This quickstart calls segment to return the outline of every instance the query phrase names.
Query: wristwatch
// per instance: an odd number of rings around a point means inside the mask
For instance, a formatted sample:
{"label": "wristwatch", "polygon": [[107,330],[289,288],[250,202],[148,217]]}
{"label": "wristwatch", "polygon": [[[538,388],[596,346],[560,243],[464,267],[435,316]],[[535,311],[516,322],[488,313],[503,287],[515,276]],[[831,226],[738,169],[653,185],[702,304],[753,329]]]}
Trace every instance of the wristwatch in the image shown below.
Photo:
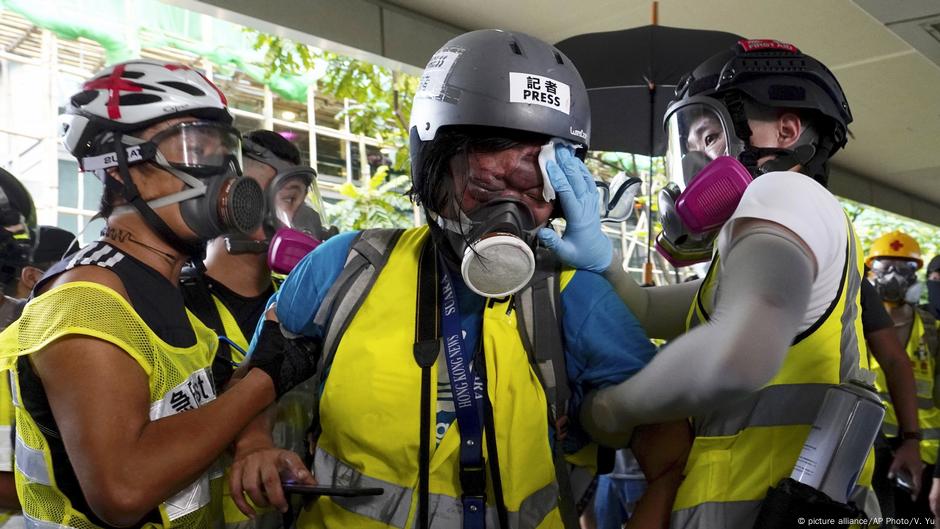
{"label": "wristwatch", "polygon": [[915,440],[920,441],[923,439],[923,435],[921,431],[900,431],[900,438],[903,440]]}

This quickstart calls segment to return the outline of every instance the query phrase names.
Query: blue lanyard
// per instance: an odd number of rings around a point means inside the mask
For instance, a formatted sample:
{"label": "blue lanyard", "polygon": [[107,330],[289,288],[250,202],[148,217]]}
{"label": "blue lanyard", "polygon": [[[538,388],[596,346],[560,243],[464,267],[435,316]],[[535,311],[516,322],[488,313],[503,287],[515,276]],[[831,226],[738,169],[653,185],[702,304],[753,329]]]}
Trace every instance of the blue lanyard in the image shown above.
{"label": "blue lanyard", "polygon": [[[463,529],[485,529],[485,487],[486,481],[482,445],[482,384],[472,369],[470,354],[465,345],[462,335],[459,309],[453,285],[443,260],[440,264],[441,308],[441,326],[444,342],[444,354],[450,380],[461,441],[459,455],[459,466],[463,511]],[[485,365],[477,367],[485,370]]]}

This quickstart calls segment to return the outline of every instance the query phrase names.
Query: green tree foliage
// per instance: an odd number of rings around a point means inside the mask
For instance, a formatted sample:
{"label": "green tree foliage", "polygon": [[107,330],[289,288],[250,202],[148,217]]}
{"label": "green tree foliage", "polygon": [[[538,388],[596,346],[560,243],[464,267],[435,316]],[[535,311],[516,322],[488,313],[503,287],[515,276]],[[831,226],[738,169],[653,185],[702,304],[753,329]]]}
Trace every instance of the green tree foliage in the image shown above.
{"label": "green tree foliage", "polygon": [[348,182],[342,185],[339,190],[347,199],[327,207],[329,216],[340,231],[359,230],[367,228],[387,228],[408,226],[412,224],[410,200],[402,191],[410,182],[408,175],[400,175],[387,181],[389,168],[382,165],[369,180],[358,186]]}
{"label": "green tree foliage", "polygon": [[266,77],[292,75],[298,75],[313,68],[318,60],[326,63],[325,73],[318,81],[317,90],[340,100],[349,99],[348,109],[339,113],[335,118],[342,120],[349,114],[351,130],[355,133],[377,138],[390,146],[393,150],[391,174],[408,172],[408,121],[418,79],[410,75],[346,56],[320,50],[276,36],[246,29],[256,36],[255,48],[264,51]]}
{"label": "green tree foliage", "polygon": [[343,185],[339,190],[348,199],[327,207],[330,217],[341,231],[356,229],[387,227],[404,227],[412,225],[410,201],[404,193],[410,185],[408,149],[408,124],[413,96],[417,88],[418,79],[413,76],[349,57],[316,49],[275,36],[249,30],[256,35],[255,48],[265,52],[266,77],[290,75],[298,75],[314,67],[318,60],[326,63],[325,73],[318,81],[318,91],[340,100],[348,99],[347,107],[336,116],[339,121],[349,116],[351,132],[377,138],[391,148],[391,166],[381,166],[371,178],[360,186],[349,183]]}

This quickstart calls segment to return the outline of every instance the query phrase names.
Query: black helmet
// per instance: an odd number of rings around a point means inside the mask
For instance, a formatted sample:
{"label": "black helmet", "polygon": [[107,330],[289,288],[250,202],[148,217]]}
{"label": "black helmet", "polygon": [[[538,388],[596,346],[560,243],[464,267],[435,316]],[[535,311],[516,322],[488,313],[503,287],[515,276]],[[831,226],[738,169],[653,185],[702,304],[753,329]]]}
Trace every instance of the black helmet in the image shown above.
{"label": "black helmet", "polygon": [[587,93],[580,75],[569,59],[552,45],[525,34],[491,29],[469,32],[452,39],[432,56],[421,77],[414,100],[410,122],[412,181],[417,198],[426,206],[431,203],[425,180],[431,176],[424,174],[425,149],[437,138],[441,129],[453,126],[488,127],[561,138],[579,145],[581,154],[589,147],[590,131],[590,111]]}
{"label": "black helmet", "polygon": [[[753,172],[758,158],[764,153],[749,147],[750,130],[745,112],[746,97],[763,107],[812,111],[822,118],[815,123],[819,129],[812,145],[787,153],[776,152],[783,155],[779,162],[759,169],[756,173],[787,168],[800,163],[811,172],[824,171],[823,163],[846,143],[848,126],[853,120],[846,98],[838,81],[829,69],[819,61],[799,51],[795,46],[773,40],[741,40],[733,47],[706,60],[680,81],[676,89],[676,98],[665,111],[664,123],[668,129],[670,120],[681,109],[697,102],[705,101],[718,102],[722,108],[723,120],[731,122],[725,124],[737,138],[728,138],[730,155],[739,157]],[[738,139],[745,156],[734,152],[733,141]]]}
{"label": "black helmet", "polygon": [[7,285],[15,278],[21,268],[29,264],[37,238],[36,211],[30,194],[20,181],[7,171],[0,169],[0,285]]}

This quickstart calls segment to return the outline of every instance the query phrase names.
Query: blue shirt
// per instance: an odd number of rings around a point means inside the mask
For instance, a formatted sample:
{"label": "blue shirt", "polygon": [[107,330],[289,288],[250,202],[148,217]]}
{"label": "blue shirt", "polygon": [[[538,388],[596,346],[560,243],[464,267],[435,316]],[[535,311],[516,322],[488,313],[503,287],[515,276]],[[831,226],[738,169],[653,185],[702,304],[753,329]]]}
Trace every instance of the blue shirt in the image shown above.
{"label": "blue shirt", "polygon": [[[603,277],[593,272],[577,270],[560,296],[563,312],[562,329],[568,379],[572,394],[569,417],[576,420],[580,403],[588,392],[619,383],[633,375],[649,362],[656,351],[637,320]],[[324,330],[314,324],[313,319],[328,291],[343,269],[348,254],[358,232],[346,232],[330,238],[301,260],[271,300],[277,302],[277,316],[282,325],[291,332],[321,338]],[[455,273],[453,279],[458,298],[462,327],[468,348],[474,348],[480,335],[485,299],[469,290]]]}

